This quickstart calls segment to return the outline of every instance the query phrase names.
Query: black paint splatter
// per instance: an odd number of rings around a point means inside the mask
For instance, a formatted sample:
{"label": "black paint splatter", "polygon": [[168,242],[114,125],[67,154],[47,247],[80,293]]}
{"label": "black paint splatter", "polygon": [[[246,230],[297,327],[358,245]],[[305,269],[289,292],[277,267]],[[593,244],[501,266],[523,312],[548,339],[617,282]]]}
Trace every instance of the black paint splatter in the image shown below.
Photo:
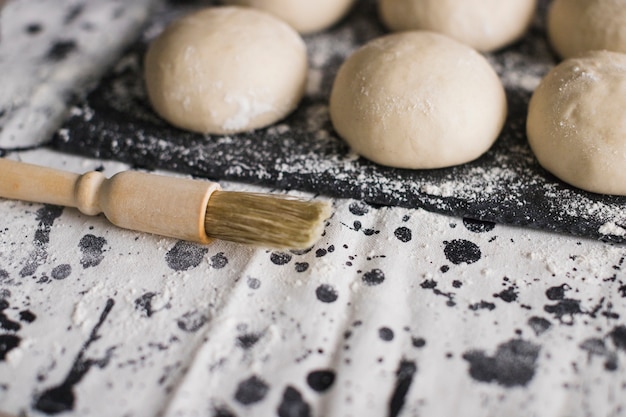
{"label": "black paint splatter", "polygon": [[311,414],[311,410],[309,404],[305,402],[300,392],[295,388],[288,385],[283,394],[282,400],[277,411],[279,417],[309,417]]}
{"label": "black paint splatter", "polygon": [[515,288],[515,287],[512,286],[504,290],[499,293],[493,295],[494,297],[499,298],[503,301],[507,303],[509,303],[513,302],[517,300],[518,294]]}
{"label": "black paint splatter", "polygon": [[26,261],[26,264],[20,272],[21,277],[31,276],[35,273],[38,267],[45,263],[48,256],[47,249],[49,242],[51,228],[57,218],[61,216],[63,208],[57,206],[45,205],[36,212],[36,218],[39,223],[33,239],[34,250],[29,255]]}
{"label": "black paint splatter", "polygon": [[108,349],[103,359],[93,359],[85,358],[85,354],[88,348],[92,343],[100,338],[98,332],[114,306],[114,299],[108,299],[104,309],[97,323],[92,330],[89,338],[83,345],[75,359],[70,371],[62,383],[45,391],[35,399],[34,408],[39,411],[49,414],[56,414],[72,410],[74,407],[75,397],[73,389],[82,379],[94,365],[103,368],[109,364],[113,348]]}
{"label": "black paint splatter", "polygon": [[225,267],[228,263],[228,259],[225,257],[223,252],[220,252],[210,258],[210,266],[215,269],[221,269]]}
{"label": "black paint splatter", "polygon": [[37,316],[32,312],[29,310],[24,310],[19,312],[19,319],[24,322],[27,323],[32,323],[36,320]]}
{"label": "black paint splatter", "polygon": [[241,404],[246,405],[250,405],[261,401],[267,394],[269,390],[268,384],[264,381],[256,376],[253,376],[241,382],[238,386],[234,396],[235,400]]}
{"label": "black paint splatter", "polygon": [[19,346],[20,342],[21,342],[21,338],[15,335],[11,334],[0,335],[0,361],[4,361],[9,352],[13,349]]}
{"label": "black paint splatter", "polygon": [[399,365],[398,369],[396,372],[396,381],[395,388],[389,403],[388,414],[389,417],[397,417],[404,406],[407,394],[412,384],[415,375],[417,371],[417,365],[413,361],[402,360]]}
{"label": "black paint splatter", "polygon": [[0,328],[8,331],[15,332],[21,329],[21,324],[8,318],[4,312],[4,310],[8,309],[10,305],[6,300],[0,298]]}
{"label": "black paint splatter", "polygon": [[206,247],[199,246],[186,241],[179,241],[174,246],[167,254],[165,258],[168,266],[175,271],[186,271],[195,268],[201,263],[208,251]]}
{"label": "black paint splatter", "polygon": [[309,263],[305,262],[298,262],[295,264],[295,268],[296,272],[301,273],[306,271],[309,267]]}
{"label": "black paint splatter", "polygon": [[585,350],[589,355],[590,360],[592,356],[597,356],[604,357],[605,360],[604,365],[605,369],[609,371],[615,371],[618,366],[617,358],[617,354],[611,351],[606,347],[605,343],[602,339],[594,338],[589,338],[582,342],[579,346],[582,350]]}
{"label": "black paint splatter", "polygon": [[143,313],[147,317],[151,317],[154,312],[151,304],[152,300],[157,294],[153,292],[147,292],[139,297],[134,301],[135,305],[135,309]]}
{"label": "black paint splatter", "polygon": [[445,246],[444,253],[447,259],[454,264],[458,265],[463,263],[472,264],[480,260],[482,255],[480,248],[475,244],[469,241],[462,239],[458,239],[448,242],[444,242]]}
{"label": "black paint splatter", "polygon": [[316,258],[324,257],[328,252],[326,249],[321,248],[316,250]]}
{"label": "black paint splatter", "polygon": [[46,54],[47,59],[54,62],[58,62],[66,59],[69,54],[73,52],[77,49],[77,45],[75,41],[71,40],[57,40],[51,47]]}
{"label": "black paint splatter", "polygon": [[80,15],[83,11],[84,7],[83,3],[78,5],[74,6],[69,9],[64,19],[64,24],[66,25],[70,24],[76,20]]}
{"label": "black paint splatter", "polygon": [[68,264],[62,264],[53,268],[52,272],[51,270],[51,275],[53,279],[58,280],[62,280],[67,278],[71,274],[72,270],[71,266]]}
{"label": "black paint splatter", "polygon": [[104,246],[107,242],[104,238],[95,236],[91,234],[87,234],[81,238],[79,245],[82,255],[80,262],[84,269],[85,269],[99,265],[104,258]]}
{"label": "black paint splatter", "polygon": [[480,382],[495,382],[505,387],[524,386],[528,384],[533,378],[535,373],[536,363],[541,347],[525,340],[515,339],[498,346],[496,353],[493,357],[486,356],[484,352],[479,350],[469,351],[463,355],[463,359],[467,360],[470,364],[470,368],[469,372],[471,377]]}
{"label": "black paint splatter", "polygon": [[626,326],[618,326],[613,329],[609,335],[616,347],[626,352]]}
{"label": "black paint splatter", "polygon": [[495,223],[487,221],[476,220],[474,219],[464,218],[463,223],[467,230],[476,233],[485,233],[490,231],[495,228]]}
{"label": "black paint splatter", "polygon": [[432,290],[435,295],[444,297],[449,300],[445,303],[449,307],[453,307],[457,304],[454,300],[455,293],[450,292],[444,292],[436,288],[438,284],[435,280],[424,280],[420,285],[422,289]]}
{"label": "black paint splatter", "polygon": [[251,349],[256,343],[260,340],[261,334],[257,333],[246,333],[248,334],[241,335],[237,337],[236,343],[237,345],[245,350]]}
{"label": "black paint splatter", "polygon": [[236,415],[229,409],[225,407],[227,406],[220,405],[222,406],[218,406],[214,407],[212,417],[236,417]]}
{"label": "black paint splatter", "polygon": [[247,280],[248,287],[252,289],[256,289],[260,288],[261,284],[261,282],[259,279],[251,277],[250,276]]}
{"label": "black paint splatter", "polygon": [[365,284],[369,286],[374,286],[379,285],[383,283],[385,279],[385,276],[383,272],[379,269],[373,269],[363,275],[362,279]]}
{"label": "black paint splatter", "polygon": [[495,309],[496,305],[493,303],[488,302],[484,301],[481,300],[481,302],[469,305],[469,309],[473,311],[483,310],[487,310],[491,311]]}
{"label": "black paint splatter", "polygon": [[289,253],[277,252],[273,252],[270,256],[270,258],[271,262],[277,265],[283,265],[287,264],[291,261],[292,257]]}
{"label": "black paint splatter", "polygon": [[393,330],[387,327],[383,327],[378,330],[378,332],[379,338],[383,340],[384,341],[392,341],[394,338],[394,334]]}
{"label": "black paint splatter", "polygon": [[413,337],[412,340],[412,345],[417,348],[421,348],[425,346],[426,344],[426,340],[423,338],[417,337]]}
{"label": "black paint splatter", "polygon": [[402,242],[406,243],[412,240],[412,232],[409,228],[405,227],[398,227],[394,232],[395,237]]}
{"label": "black paint splatter", "polygon": [[334,370],[317,370],[310,372],[307,376],[307,383],[314,391],[319,392],[324,392],[328,390],[333,384],[335,380],[336,376]]}
{"label": "black paint splatter", "polygon": [[369,208],[365,203],[361,202],[354,202],[349,205],[349,210],[353,215],[358,216],[363,216],[369,212]]}
{"label": "black paint splatter", "polygon": [[546,332],[552,325],[550,321],[544,318],[533,316],[528,320],[528,324],[538,337],[539,336]]}
{"label": "black paint splatter", "polygon": [[336,301],[338,297],[338,293],[336,289],[332,286],[327,284],[323,284],[316,288],[316,295],[319,301],[326,303],[331,303]]}
{"label": "black paint splatter", "polygon": [[177,326],[183,331],[192,333],[197,331],[204,325],[209,321],[207,315],[201,312],[194,310],[186,313],[177,320]]}
{"label": "black paint splatter", "polygon": [[581,307],[579,300],[571,299],[561,299],[557,304],[551,305],[545,305],[544,310],[548,313],[553,314],[556,319],[562,324],[572,325],[574,321],[574,316],[580,314],[584,313]]}
{"label": "black paint splatter", "polygon": [[39,33],[43,30],[43,26],[39,23],[29,23],[25,28],[25,32],[30,35],[35,35]]}
{"label": "black paint splatter", "polygon": [[566,283],[562,285],[549,288],[546,292],[546,295],[549,300],[563,300],[565,297],[565,291],[569,289],[569,287]]}

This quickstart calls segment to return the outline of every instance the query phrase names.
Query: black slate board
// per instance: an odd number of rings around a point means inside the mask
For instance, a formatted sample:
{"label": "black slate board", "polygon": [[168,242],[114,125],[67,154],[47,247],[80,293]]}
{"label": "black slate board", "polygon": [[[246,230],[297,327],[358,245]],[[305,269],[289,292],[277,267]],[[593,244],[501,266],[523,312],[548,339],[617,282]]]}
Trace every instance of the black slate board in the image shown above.
{"label": "black slate board", "polygon": [[141,77],[141,61],[148,42],[169,20],[198,6],[187,0],[181,3],[172,2],[157,13],[142,37],[83,103],[72,109],[71,115],[53,141],[53,146],[61,150],[100,158],[120,160],[143,168],[164,169],[219,180],[235,180],[285,189],[295,189],[314,192],[329,196],[360,199],[373,204],[422,208],[451,215],[535,228],[621,243],[626,241],[626,197],[598,195],[581,191],[564,184],[543,170],[537,163],[526,142],[525,123],[528,100],[538,81],[556,62],[548,47],[544,33],[545,2],[541,5],[536,21],[526,37],[516,44],[488,57],[500,75],[507,90],[510,114],[505,129],[492,149],[477,161],[453,168],[415,171],[382,167],[357,156],[336,136],[329,121],[327,103],[335,73],[349,53],[369,40],[385,33],[377,19],[373,1],[359,1],[350,16],[332,30],[305,38],[309,49],[312,86],[296,112],[275,126],[251,133],[228,136],[208,136],[189,133],[169,126],[153,113],[146,98]]}

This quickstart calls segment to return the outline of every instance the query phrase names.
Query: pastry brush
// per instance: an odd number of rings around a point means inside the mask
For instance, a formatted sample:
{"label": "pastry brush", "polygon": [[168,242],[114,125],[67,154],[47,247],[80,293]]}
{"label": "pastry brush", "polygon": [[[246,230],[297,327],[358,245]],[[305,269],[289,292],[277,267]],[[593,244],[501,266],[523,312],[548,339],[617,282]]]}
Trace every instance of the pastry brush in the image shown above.
{"label": "pastry brush", "polygon": [[172,177],[133,171],[120,172],[108,179],[100,172],[94,171],[81,175],[35,165],[0,158],[0,197],[76,208],[86,215],[104,214],[111,223],[123,228],[202,243],[209,243],[213,238],[248,244],[278,248],[309,248],[321,236],[324,224],[330,213],[329,205],[323,202],[309,201],[281,195],[223,191],[217,183],[207,181]]}

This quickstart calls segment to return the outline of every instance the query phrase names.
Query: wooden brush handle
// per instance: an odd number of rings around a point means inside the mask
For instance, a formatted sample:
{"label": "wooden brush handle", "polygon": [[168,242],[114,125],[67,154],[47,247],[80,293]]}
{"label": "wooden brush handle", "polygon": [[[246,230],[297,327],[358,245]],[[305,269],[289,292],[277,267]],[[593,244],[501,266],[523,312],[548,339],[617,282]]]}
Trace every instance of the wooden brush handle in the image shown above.
{"label": "wooden brush handle", "polygon": [[73,207],[88,215],[103,213],[114,224],[123,228],[204,243],[210,242],[205,231],[204,222],[207,205],[211,194],[219,189],[219,185],[211,182],[169,177],[132,171],[121,172],[108,179],[102,174],[94,171],[80,175],[53,169],[0,158],[0,197],[11,199]]}

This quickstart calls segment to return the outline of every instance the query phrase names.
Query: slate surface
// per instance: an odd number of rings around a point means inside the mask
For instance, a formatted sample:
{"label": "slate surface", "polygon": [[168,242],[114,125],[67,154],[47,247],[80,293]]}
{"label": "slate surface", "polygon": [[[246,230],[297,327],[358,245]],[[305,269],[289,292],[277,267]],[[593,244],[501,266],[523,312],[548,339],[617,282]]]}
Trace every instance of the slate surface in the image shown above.
{"label": "slate surface", "polygon": [[71,116],[53,140],[53,146],[63,151],[126,162],[140,167],[164,169],[213,179],[236,180],[279,188],[310,191],[330,196],[361,199],[373,204],[423,208],[441,213],[583,236],[615,242],[626,241],[626,197],[594,195],[570,187],[544,171],[537,163],[526,142],[525,122],[528,100],[541,78],[556,62],[544,37],[545,4],[541,7],[531,30],[522,41],[488,57],[500,75],[507,90],[510,114],[501,136],[491,150],[477,161],[457,167],[437,170],[402,170],[379,166],[355,155],[335,134],[329,120],[327,103],[335,73],[342,62],[357,47],[385,32],[378,22],[373,1],[359,2],[347,20],[330,31],[307,37],[311,71],[308,93],[297,111],[278,125],[251,133],[228,136],[208,136],[185,132],[169,126],[153,113],[146,98],[142,82],[142,58],[149,40],[157,34],[169,20],[198,6],[200,2],[186,2],[182,5],[168,4],[157,13],[141,38],[83,103],[73,108]]}

